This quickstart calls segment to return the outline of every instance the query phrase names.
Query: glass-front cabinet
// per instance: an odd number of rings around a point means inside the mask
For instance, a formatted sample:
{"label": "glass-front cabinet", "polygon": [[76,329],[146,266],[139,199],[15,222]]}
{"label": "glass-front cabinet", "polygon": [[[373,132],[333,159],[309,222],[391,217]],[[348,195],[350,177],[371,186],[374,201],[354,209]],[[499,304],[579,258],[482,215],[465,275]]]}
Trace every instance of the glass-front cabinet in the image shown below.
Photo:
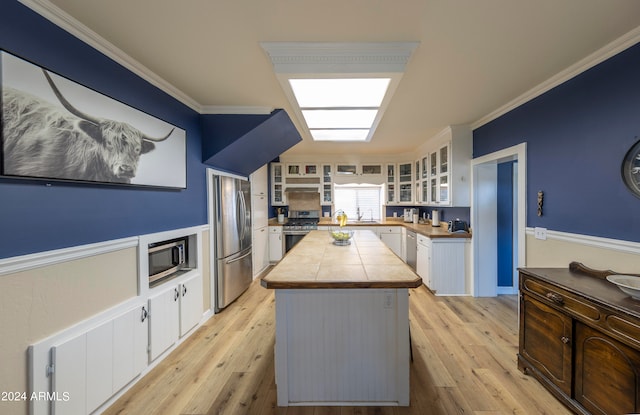
{"label": "glass-front cabinet", "polygon": [[448,144],[440,148],[438,154],[438,160],[439,164],[438,173],[438,184],[439,188],[438,197],[438,203],[443,204],[450,204],[450,182],[449,177],[450,171],[449,158],[450,148]]}
{"label": "glass-front cabinet", "polygon": [[382,175],[382,171],[383,167],[382,164],[362,164],[361,167],[361,174],[364,176],[370,176],[375,175],[379,176]]}
{"label": "glass-front cabinet", "polygon": [[271,182],[272,186],[271,191],[271,205],[276,206],[286,205],[286,198],[284,190],[284,178],[283,165],[280,163],[270,163],[271,175]]}
{"label": "glass-front cabinet", "polygon": [[396,164],[387,164],[387,174],[386,185],[387,189],[386,204],[392,204],[396,203]]}
{"label": "glass-front cabinet", "polygon": [[305,163],[292,163],[286,165],[286,176],[319,176],[318,166],[317,164]]}
{"label": "glass-front cabinet", "polygon": [[398,164],[398,203],[411,203],[414,201],[413,194],[413,174],[412,169],[413,165],[413,162],[403,163]]}
{"label": "glass-front cabinet", "polygon": [[336,164],[336,173],[341,174],[357,174],[357,165],[355,164]]}
{"label": "glass-front cabinet", "polygon": [[333,200],[332,196],[333,192],[332,177],[331,178],[332,170],[332,166],[325,163],[322,167],[322,200],[321,205],[331,205]]}
{"label": "glass-front cabinet", "polygon": [[[437,204],[446,205],[450,203],[450,168],[449,164],[450,154],[450,145],[446,144],[428,155],[428,165],[429,171],[428,178],[422,180],[422,201],[431,204]],[[423,198],[428,195],[428,199]]]}

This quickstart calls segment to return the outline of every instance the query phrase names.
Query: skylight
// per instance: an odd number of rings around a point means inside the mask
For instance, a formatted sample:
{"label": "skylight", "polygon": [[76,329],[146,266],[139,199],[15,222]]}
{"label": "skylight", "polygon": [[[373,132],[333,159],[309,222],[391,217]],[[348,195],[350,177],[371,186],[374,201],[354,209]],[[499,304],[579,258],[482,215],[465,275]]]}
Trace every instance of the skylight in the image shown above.
{"label": "skylight", "polygon": [[418,44],[414,42],[351,43],[291,42],[260,42],[273,64],[277,76],[302,128],[301,134],[315,141],[370,141],[399,82],[410,56]]}
{"label": "skylight", "polygon": [[370,134],[389,85],[390,78],[354,78],[338,79],[334,78],[322,79],[290,79],[289,82],[304,119],[313,139],[317,141],[366,141]]}

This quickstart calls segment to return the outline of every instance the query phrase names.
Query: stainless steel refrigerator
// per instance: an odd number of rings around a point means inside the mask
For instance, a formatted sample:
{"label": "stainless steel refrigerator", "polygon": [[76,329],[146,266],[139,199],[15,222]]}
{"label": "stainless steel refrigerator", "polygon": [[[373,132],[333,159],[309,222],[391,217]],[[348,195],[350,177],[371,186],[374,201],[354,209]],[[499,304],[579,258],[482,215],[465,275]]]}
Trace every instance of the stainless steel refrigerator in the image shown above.
{"label": "stainless steel refrigerator", "polygon": [[215,199],[214,218],[216,275],[214,279],[216,291],[215,310],[217,312],[226,307],[248,288],[252,281],[252,241],[250,185],[249,181],[223,176],[215,176],[213,182]]}

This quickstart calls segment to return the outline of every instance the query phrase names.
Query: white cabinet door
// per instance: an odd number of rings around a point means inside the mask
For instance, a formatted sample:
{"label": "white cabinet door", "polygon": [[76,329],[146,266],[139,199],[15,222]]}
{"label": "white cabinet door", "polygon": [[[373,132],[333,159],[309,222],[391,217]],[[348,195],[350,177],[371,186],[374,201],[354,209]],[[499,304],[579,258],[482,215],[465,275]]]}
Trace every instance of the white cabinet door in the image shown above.
{"label": "white cabinet door", "polygon": [[431,240],[428,238],[418,234],[417,252],[416,273],[422,278],[425,285],[433,290],[432,284],[431,277],[432,274],[430,270],[431,262]]}
{"label": "white cabinet door", "polygon": [[268,201],[266,195],[251,195],[252,211],[252,229],[257,229],[262,228],[268,226]]}
{"label": "white cabinet door", "polygon": [[270,163],[271,175],[271,201],[273,206],[277,206],[286,205],[286,195],[284,191],[284,166],[280,163]]}
{"label": "white cabinet door", "polygon": [[117,392],[128,383],[143,371],[147,364],[148,358],[147,347],[148,349],[148,313],[147,306],[145,305],[133,309],[113,320],[113,336],[114,340],[113,357],[113,392]]}
{"label": "white cabinet door", "polygon": [[199,323],[202,317],[203,311],[203,293],[202,280],[201,276],[197,274],[184,281],[180,286],[180,337],[184,336],[189,331]]}
{"label": "white cabinet door", "polygon": [[447,238],[443,239],[437,239],[432,242],[431,253],[431,276],[432,286],[428,286],[439,295],[460,295],[466,293],[465,281],[466,271],[465,249],[467,241],[463,239],[454,239]]}
{"label": "white cabinet door", "polygon": [[252,250],[253,272],[253,278],[257,277],[269,264],[269,244],[268,225],[254,231],[254,238]]}
{"label": "white cabinet door", "polygon": [[113,322],[110,321],[96,328],[89,331],[86,336],[86,407],[87,413],[91,413],[109,398],[113,392]]}
{"label": "white cabinet door", "polygon": [[269,259],[270,262],[277,262],[281,260],[284,254],[285,248],[284,242],[285,243],[283,234],[281,226],[269,226],[269,239],[268,241]]}
{"label": "white cabinet door", "polygon": [[[137,376],[147,365],[148,330],[146,317],[142,320],[142,306],[130,310],[96,327],[90,329],[73,338],[52,347],[51,351],[53,371],[52,391],[57,392],[60,399],[53,402],[54,414],[90,414]],[[65,401],[65,394],[70,398]]]}
{"label": "white cabinet door", "polygon": [[60,397],[68,396],[68,399],[52,399],[53,415],[76,414],[86,414],[86,335],[83,334],[58,345],[53,346],[51,350],[52,362],[54,369],[52,380],[52,392],[57,392]]}
{"label": "white cabinet door", "polygon": [[250,175],[251,189],[251,194],[255,195],[259,195],[268,196],[268,164],[263,166],[254,172]]}
{"label": "white cabinet door", "polygon": [[380,229],[379,234],[380,238],[398,257],[402,258],[402,233],[400,228],[395,229],[396,227],[390,229],[386,228]]}
{"label": "white cabinet door", "polygon": [[268,194],[267,187],[268,189],[267,178],[268,173],[267,164],[252,174],[250,179],[251,181],[251,199],[252,221],[252,228],[257,229],[268,225]]}
{"label": "white cabinet door", "polygon": [[179,285],[174,285],[169,288],[149,298],[150,350],[150,361],[154,360],[178,340],[179,336],[179,318],[180,306],[179,307],[180,294]]}

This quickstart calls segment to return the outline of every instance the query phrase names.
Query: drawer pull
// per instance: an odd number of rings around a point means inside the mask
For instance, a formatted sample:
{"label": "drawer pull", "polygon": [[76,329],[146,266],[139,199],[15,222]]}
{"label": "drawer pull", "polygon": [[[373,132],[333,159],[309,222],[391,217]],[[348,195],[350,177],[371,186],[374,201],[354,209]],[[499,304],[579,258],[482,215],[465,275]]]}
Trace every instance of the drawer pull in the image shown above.
{"label": "drawer pull", "polygon": [[564,304],[564,300],[562,296],[556,293],[550,292],[549,291],[546,295],[546,298],[557,304],[561,305]]}
{"label": "drawer pull", "polygon": [[570,342],[570,338],[565,336],[563,336],[562,335],[561,340],[564,344],[569,344]]}

